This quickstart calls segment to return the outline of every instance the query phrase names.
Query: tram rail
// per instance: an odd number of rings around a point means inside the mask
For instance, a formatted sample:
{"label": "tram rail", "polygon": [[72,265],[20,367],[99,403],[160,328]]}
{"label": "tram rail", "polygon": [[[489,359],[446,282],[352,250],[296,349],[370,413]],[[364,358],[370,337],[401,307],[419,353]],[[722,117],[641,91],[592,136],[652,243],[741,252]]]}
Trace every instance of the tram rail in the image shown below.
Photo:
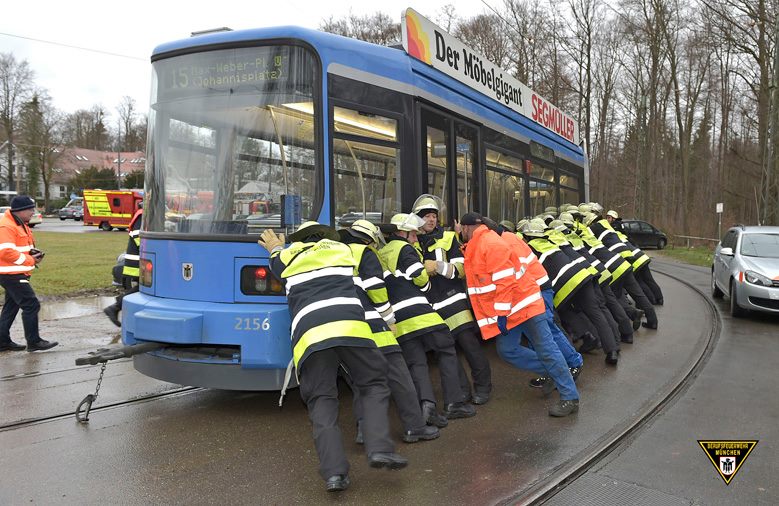
{"label": "tram rail", "polygon": [[537,482],[530,487],[500,501],[496,504],[543,504],[616,450],[624,446],[654,419],[677,400],[689,387],[709,360],[718,341],[722,327],[721,316],[713,300],[704,292],[691,283],[667,271],[662,267],[679,267],[684,268],[689,266],[658,262],[653,262],[652,267],[653,273],[660,274],[681,283],[701,295],[712,315],[712,324],[705,345],[700,354],[683,369],[664,391],[658,392],[654,399],[646,403],[636,417],[612,429],[576,456],[554,470],[545,478]]}
{"label": "tram rail", "polygon": [[[185,386],[186,387],[177,388],[162,392],[140,396],[134,398],[95,406],[91,408],[91,413],[103,411],[119,407],[129,406],[151,401],[191,394],[205,389],[201,387]],[[30,426],[74,417],[74,412],[71,410],[64,413],[60,413],[27,419],[18,420],[0,425],[0,432],[22,429]]]}

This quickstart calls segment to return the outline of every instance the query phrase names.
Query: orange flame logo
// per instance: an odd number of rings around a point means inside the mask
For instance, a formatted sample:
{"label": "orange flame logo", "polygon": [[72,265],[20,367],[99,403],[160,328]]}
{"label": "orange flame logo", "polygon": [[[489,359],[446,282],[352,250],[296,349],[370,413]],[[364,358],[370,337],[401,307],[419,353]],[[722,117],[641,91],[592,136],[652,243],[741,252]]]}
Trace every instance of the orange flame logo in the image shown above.
{"label": "orange flame logo", "polygon": [[431,65],[431,56],[429,38],[423,31],[419,20],[415,12],[409,9],[406,13],[406,21],[408,48],[408,53],[412,56]]}

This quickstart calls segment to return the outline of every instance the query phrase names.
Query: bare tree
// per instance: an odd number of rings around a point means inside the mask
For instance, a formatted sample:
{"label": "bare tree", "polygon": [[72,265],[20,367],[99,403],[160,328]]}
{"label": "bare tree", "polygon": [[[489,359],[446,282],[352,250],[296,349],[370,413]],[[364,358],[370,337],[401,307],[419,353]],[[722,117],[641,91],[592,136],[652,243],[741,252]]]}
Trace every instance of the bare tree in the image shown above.
{"label": "bare tree", "polygon": [[400,23],[394,22],[392,18],[386,14],[377,12],[371,15],[359,16],[351,14],[345,19],[336,20],[331,17],[320,24],[320,30],[377,44],[384,45],[392,45],[400,43],[401,39],[401,30]]}
{"label": "bare tree", "polygon": [[0,53],[0,125],[2,129],[2,136],[0,136],[0,144],[4,141],[8,142],[6,146],[7,160],[7,180],[9,189],[16,190],[15,166],[15,143],[16,125],[22,104],[28,100],[33,89],[34,72],[30,69],[27,60],[18,62],[12,53]]}

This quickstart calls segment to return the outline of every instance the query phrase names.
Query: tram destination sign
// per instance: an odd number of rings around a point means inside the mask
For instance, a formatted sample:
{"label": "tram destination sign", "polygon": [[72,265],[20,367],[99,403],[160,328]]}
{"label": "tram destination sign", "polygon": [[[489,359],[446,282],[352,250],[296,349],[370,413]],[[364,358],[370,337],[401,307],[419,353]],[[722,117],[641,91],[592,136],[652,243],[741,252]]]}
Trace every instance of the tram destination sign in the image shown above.
{"label": "tram destination sign", "polygon": [[157,67],[161,95],[175,95],[208,91],[234,90],[243,87],[253,91],[259,86],[265,87],[274,86],[288,86],[291,81],[289,71],[291,55],[287,47],[267,47],[207,52],[181,56],[163,61]]}
{"label": "tram destination sign", "polygon": [[409,55],[441,71],[471,88],[509,107],[513,110],[572,143],[578,145],[579,139],[578,125],[576,121],[537,93],[470,48],[412,9],[407,8],[402,19],[402,41],[404,49]]}

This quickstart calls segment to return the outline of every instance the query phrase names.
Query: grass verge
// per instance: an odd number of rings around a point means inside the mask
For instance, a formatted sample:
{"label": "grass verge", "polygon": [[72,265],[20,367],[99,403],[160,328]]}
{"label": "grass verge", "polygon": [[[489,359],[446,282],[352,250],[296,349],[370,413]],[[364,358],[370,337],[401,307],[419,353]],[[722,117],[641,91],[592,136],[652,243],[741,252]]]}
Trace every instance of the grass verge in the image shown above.
{"label": "grass verge", "polygon": [[84,293],[105,292],[111,288],[112,278],[111,270],[119,254],[125,251],[128,238],[127,232],[120,231],[93,233],[34,232],[37,248],[45,252],[45,258],[32,273],[32,285],[37,295],[41,296],[52,297]]}
{"label": "grass verge", "polygon": [[687,263],[694,265],[708,267],[712,266],[713,256],[713,248],[701,247],[694,247],[690,248],[668,248],[656,252],[658,255],[665,256]]}

